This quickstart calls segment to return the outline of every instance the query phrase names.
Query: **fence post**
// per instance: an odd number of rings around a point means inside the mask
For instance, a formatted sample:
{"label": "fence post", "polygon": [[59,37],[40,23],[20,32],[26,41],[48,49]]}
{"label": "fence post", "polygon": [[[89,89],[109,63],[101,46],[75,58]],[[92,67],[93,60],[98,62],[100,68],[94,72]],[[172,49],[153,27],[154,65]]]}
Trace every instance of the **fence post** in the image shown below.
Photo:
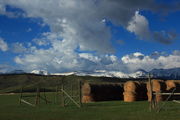
{"label": "fence post", "polygon": [[61,84],[62,82],[61,87],[61,91],[62,95],[61,93],[61,101],[62,99],[61,103],[62,101],[62,105],[64,108],[65,104],[64,101],[65,103],[64,98],[64,92],[63,93],[62,91],[64,91],[64,85],[63,78],[62,80]]}
{"label": "fence post", "polygon": [[21,104],[22,95],[23,89],[23,87],[21,87],[20,93],[19,104]]}
{"label": "fence post", "polygon": [[81,97],[82,97],[81,92],[81,80],[79,80],[79,100],[80,106],[81,108],[82,104]]}

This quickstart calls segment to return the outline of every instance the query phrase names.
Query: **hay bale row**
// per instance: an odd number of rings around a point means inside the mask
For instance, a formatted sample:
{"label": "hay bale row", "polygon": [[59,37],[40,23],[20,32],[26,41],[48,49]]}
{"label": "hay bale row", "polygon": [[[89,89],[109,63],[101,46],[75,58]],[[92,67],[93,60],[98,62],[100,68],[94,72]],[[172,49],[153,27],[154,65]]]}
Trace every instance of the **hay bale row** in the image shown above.
{"label": "hay bale row", "polygon": [[[82,102],[85,103],[97,101],[102,101],[119,100],[123,100],[123,98],[125,102],[129,102],[146,100],[150,101],[152,97],[150,93],[150,86],[149,82],[145,83],[146,82],[128,81],[124,84],[123,88],[121,84],[100,84],[84,83],[82,87]],[[152,92],[155,93],[168,92],[168,93],[172,92],[173,89],[176,88],[176,92],[180,93],[180,81],[171,80],[167,80],[165,83],[163,80],[152,80]],[[156,101],[158,102],[166,99],[169,95],[165,96],[159,95],[161,94],[156,94],[155,97]],[[180,98],[180,96],[172,96],[170,100],[177,99],[175,100],[179,100]]]}
{"label": "hay bale row", "polygon": [[[178,80],[169,80],[165,81],[161,80],[152,80],[152,91],[155,93],[171,93],[174,89],[175,88],[177,89],[173,92],[177,93],[180,93],[180,81]],[[168,95],[162,95],[156,94],[155,97],[156,101],[159,102],[165,100],[170,96]],[[150,85],[148,81],[147,86],[148,93],[147,91],[148,98],[148,101],[150,101],[152,97],[150,94]],[[171,96],[169,100],[180,100],[180,96]]]}
{"label": "hay bale row", "polygon": [[121,85],[122,84],[98,84],[84,83],[82,87],[82,102],[84,103],[96,101],[105,101],[118,100],[122,100],[123,96],[123,89]]}
{"label": "hay bale row", "polygon": [[146,84],[142,82],[132,81],[127,81],[124,85],[124,94],[123,92],[124,97],[124,101],[126,102],[130,102],[142,100],[146,100],[147,98],[146,92],[147,92],[146,88]]}
{"label": "hay bale row", "polygon": [[[149,82],[146,83],[134,81],[129,81],[124,84],[124,94],[123,92],[124,97],[124,101],[126,102],[130,102],[142,100],[146,100],[150,101],[152,97],[150,94],[150,86]],[[156,79],[152,80],[152,92],[154,93],[170,93],[172,92],[174,88],[176,88],[175,93],[180,93],[180,81],[178,80],[167,80],[166,82],[162,80],[154,80]],[[161,101],[166,100],[169,95],[164,95],[156,94],[155,97],[155,98],[157,102]],[[168,100],[180,100],[180,96],[170,96],[172,97]]]}

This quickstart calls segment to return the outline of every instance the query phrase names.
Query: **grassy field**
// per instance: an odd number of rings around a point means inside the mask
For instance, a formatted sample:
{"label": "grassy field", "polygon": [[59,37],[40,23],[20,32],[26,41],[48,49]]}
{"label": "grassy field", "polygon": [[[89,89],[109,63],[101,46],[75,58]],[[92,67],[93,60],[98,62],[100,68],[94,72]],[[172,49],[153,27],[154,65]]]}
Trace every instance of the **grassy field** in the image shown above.
{"label": "grassy field", "polygon": [[148,102],[146,101],[140,102],[126,103],[122,101],[100,102],[95,103],[83,104],[83,108],[78,108],[75,106],[68,106],[64,108],[57,104],[49,104],[47,105],[43,104],[43,103],[36,107],[32,107],[27,105],[20,105],[18,104],[18,100],[19,96],[17,95],[0,95],[0,120],[180,120],[180,104],[171,102],[167,102],[165,108],[159,113],[154,112],[150,112],[148,108]]}

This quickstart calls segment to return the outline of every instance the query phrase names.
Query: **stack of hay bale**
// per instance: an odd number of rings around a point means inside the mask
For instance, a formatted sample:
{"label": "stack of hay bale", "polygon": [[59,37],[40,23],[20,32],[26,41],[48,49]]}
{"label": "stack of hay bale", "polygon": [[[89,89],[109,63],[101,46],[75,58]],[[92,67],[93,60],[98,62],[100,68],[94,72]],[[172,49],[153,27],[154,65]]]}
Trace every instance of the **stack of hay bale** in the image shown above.
{"label": "stack of hay bale", "polygon": [[82,87],[82,103],[86,103],[96,101],[108,101],[117,100],[121,100],[123,97],[122,92],[123,94],[123,89],[121,85],[122,84],[112,83],[114,84],[110,83],[103,83],[99,84],[91,83],[84,83],[84,85]]}
{"label": "stack of hay bale", "polygon": [[168,80],[165,82],[167,87],[166,88],[167,91],[174,90],[172,89],[176,88],[176,84],[174,80]]}
{"label": "stack of hay bale", "polygon": [[[180,93],[180,81],[178,80],[168,80],[165,82],[167,87],[166,86],[166,90],[169,94],[170,93],[175,89],[174,93]],[[172,97],[168,100],[180,100],[180,96],[170,96]],[[166,97],[168,97],[167,95]]]}
{"label": "stack of hay bale", "polygon": [[124,85],[124,92],[123,93],[124,97],[124,101],[127,102],[131,102],[136,101],[137,97],[137,93],[136,92],[139,85],[137,82],[131,81],[127,81]]}
{"label": "stack of hay bale", "polygon": [[91,93],[91,88],[89,84],[88,83],[84,83],[84,85],[82,87],[82,92],[81,90],[82,94],[82,98],[81,102],[83,103],[87,103],[92,102],[94,101]]}
{"label": "stack of hay bale", "polygon": [[[164,81],[162,80],[153,80],[151,81],[152,83],[151,82],[152,86],[152,92],[155,93],[161,93],[166,91],[166,85]],[[147,91],[148,101],[151,101],[152,97],[152,95],[150,93],[150,84],[148,81],[147,84]],[[155,100],[158,102],[163,100],[163,96],[159,94],[156,94],[155,96]]]}

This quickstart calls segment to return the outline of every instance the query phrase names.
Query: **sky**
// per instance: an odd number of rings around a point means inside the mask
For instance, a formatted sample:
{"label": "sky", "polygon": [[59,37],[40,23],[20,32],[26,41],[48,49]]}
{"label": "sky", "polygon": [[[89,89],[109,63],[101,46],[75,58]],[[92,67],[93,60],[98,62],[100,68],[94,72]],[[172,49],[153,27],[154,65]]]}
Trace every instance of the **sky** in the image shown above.
{"label": "sky", "polygon": [[133,72],[139,69],[143,69],[147,71],[154,69],[166,69],[180,67],[180,0],[124,0],[68,0],[0,0],[0,72],[4,73],[4,72],[16,70],[23,70],[27,72],[34,70],[45,70],[51,73],[79,71],[94,71],[98,70],[117,71],[128,73]]}

